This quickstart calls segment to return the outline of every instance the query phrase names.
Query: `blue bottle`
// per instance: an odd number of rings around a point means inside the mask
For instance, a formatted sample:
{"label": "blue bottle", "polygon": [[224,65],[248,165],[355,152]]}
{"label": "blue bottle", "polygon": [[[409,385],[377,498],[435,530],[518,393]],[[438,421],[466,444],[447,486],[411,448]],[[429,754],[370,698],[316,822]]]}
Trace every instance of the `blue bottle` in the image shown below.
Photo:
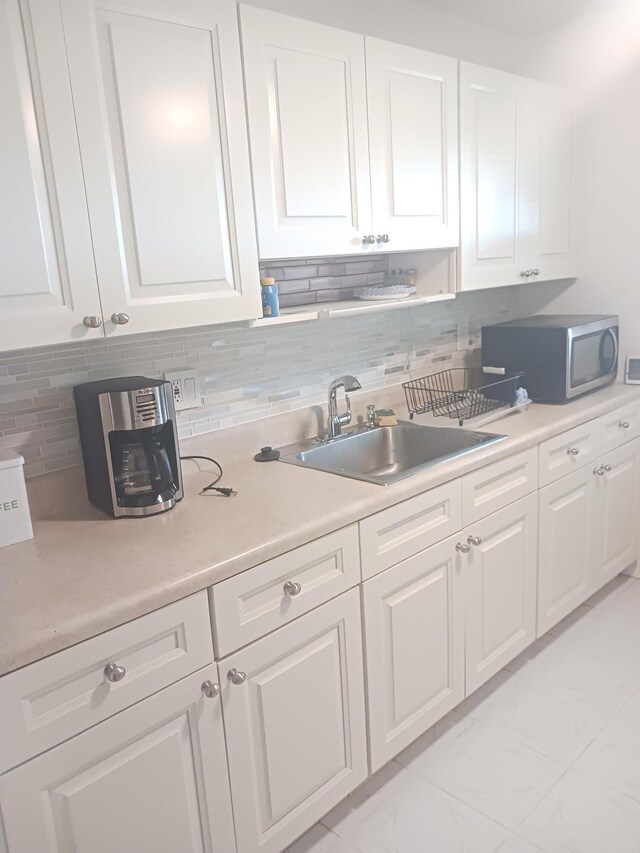
{"label": "blue bottle", "polygon": [[277,286],[275,278],[260,278],[261,290],[263,317],[267,318],[271,318],[279,316],[279,303]]}

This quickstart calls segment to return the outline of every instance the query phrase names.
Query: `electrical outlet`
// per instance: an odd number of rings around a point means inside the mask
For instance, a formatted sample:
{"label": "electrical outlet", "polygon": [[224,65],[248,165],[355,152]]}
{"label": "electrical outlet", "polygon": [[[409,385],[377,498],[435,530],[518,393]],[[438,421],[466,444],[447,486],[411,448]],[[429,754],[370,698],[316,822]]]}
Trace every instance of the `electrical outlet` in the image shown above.
{"label": "electrical outlet", "polygon": [[199,407],[203,405],[203,402],[199,392],[196,370],[193,368],[180,371],[174,371],[165,373],[165,380],[171,383],[175,408],[177,411]]}

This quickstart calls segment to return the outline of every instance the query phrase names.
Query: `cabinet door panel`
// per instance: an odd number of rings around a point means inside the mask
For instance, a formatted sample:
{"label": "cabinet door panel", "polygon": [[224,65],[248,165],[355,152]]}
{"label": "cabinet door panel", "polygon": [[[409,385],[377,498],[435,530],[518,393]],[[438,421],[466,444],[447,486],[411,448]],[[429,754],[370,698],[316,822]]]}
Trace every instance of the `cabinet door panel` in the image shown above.
{"label": "cabinet door panel", "polygon": [[455,246],[459,244],[457,125],[457,64],[454,59],[367,37],[366,42],[367,82],[372,198],[372,221],[375,234],[386,233],[391,237],[387,249],[423,249]]}
{"label": "cabinet door panel", "polygon": [[227,680],[223,686],[223,703],[238,845],[241,852],[277,853],[301,834],[364,779],[367,773],[359,599],[359,590],[352,590],[220,662],[222,677],[233,668],[246,673],[246,682],[236,685]]}
{"label": "cabinet door panel", "polygon": [[[528,130],[522,137],[523,150],[522,191],[524,195],[537,196],[537,203],[522,212],[521,226],[525,267],[540,270],[536,278],[541,280],[573,277],[577,275],[576,237],[573,204],[573,142],[574,130],[573,103],[565,91],[538,82],[529,107]],[[527,220],[526,213],[532,214]]]}
{"label": "cabinet door panel", "polygon": [[521,93],[516,78],[493,70],[461,63],[460,79],[461,163],[461,198],[462,284],[464,290],[513,284],[520,281],[520,247],[518,237],[518,182]]}
{"label": "cabinet door panel", "polygon": [[598,522],[597,517],[593,515],[593,501],[594,477],[592,466],[588,466],[558,480],[540,491],[539,496],[540,515],[537,636],[541,636],[584,601],[590,593],[593,558],[593,531]]}
{"label": "cabinet door panel", "polygon": [[70,87],[68,77],[63,32],[58,8],[45,0],[31,0],[22,4],[15,0],[0,0],[0,112],[2,116],[2,156],[0,160],[0,255],[3,261],[0,282],[0,344],[3,350],[104,336],[102,330],[83,326],[84,315],[101,316]]}
{"label": "cabinet door panel", "polygon": [[593,576],[593,589],[598,589],[636,560],[638,555],[638,521],[640,510],[639,488],[640,484],[640,442],[636,440],[610,453],[600,463],[611,468],[604,476],[595,478],[595,516],[599,521],[599,538],[593,547],[597,556]]}
{"label": "cabinet door panel", "polygon": [[[137,332],[257,317],[260,311],[246,131],[243,104],[238,27],[234,5],[223,0],[97,2],[93,0],[65,0],[62,4],[77,115],[107,334]],[[113,312],[130,313],[130,322],[124,327],[110,321]]]}
{"label": "cabinet door panel", "polygon": [[162,853],[221,853],[235,850],[220,699],[206,699],[199,687],[206,678],[217,682],[217,669],[213,664],[99,725],[0,777],[0,801],[9,849],[14,853],[57,853],[68,850],[77,853],[140,853],[141,849]]}
{"label": "cabinet door panel", "polygon": [[472,536],[480,538],[482,543],[472,546],[470,553],[463,558],[467,563],[465,574],[466,666],[466,689],[469,694],[487,680],[531,643],[535,637],[537,555],[537,495],[531,495],[465,529],[462,537]]}
{"label": "cabinet door panel", "polygon": [[367,582],[363,587],[368,685],[368,701],[371,763],[373,772],[378,769],[456,705],[464,698],[464,615],[460,566],[456,566],[455,537],[422,552]]}
{"label": "cabinet door panel", "polygon": [[241,7],[241,14],[247,100],[260,253],[263,258],[362,252],[362,235],[370,231],[370,196],[363,36],[247,6]]}

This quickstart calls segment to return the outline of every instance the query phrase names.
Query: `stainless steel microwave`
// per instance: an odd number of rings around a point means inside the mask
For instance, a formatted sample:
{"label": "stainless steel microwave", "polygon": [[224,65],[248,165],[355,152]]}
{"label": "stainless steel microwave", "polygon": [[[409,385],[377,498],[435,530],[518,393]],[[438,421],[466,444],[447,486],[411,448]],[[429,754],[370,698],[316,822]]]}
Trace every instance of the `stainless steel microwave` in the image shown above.
{"label": "stainless steel microwave", "polygon": [[561,403],[614,382],[617,375],[618,361],[619,319],[613,315],[538,315],[482,328],[482,364],[485,372],[510,375],[522,371],[525,375],[523,382],[532,400],[547,403]]}

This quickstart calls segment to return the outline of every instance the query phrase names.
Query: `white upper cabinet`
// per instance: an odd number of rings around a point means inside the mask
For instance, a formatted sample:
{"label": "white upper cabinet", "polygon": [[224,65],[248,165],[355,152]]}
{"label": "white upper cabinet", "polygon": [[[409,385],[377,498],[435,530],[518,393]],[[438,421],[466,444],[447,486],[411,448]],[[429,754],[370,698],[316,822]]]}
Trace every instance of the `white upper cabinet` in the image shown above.
{"label": "white upper cabinet", "polygon": [[0,113],[2,117],[0,169],[0,350],[103,336],[100,328],[89,328],[82,323],[86,314],[100,320],[101,310],[97,288],[71,94],[66,65],[63,33],[58,6],[48,0],[0,0]]}
{"label": "white upper cabinet", "polygon": [[567,92],[538,82],[462,62],[460,68],[461,246],[460,289],[470,290],[576,276],[577,272],[575,248],[573,200],[573,119],[571,99]]}
{"label": "white upper cabinet", "polygon": [[[457,90],[457,60],[417,49],[367,37],[365,41],[372,201],[372,225],[375,236],[383,236],[382,246],[387,250],[415,250],[458,246],[459,240]],[[388,244],[383,241],[385,233],[389,238]]]}
{"label": "white upper cabinet", "polygon": [[265,258],[354,253],[363,251],[362,237],[371,231],[364,41],[360,35],[243,5],[241,12],[243,51],[260,256]]}
{"label": "white upper cabinet", "polygon": [[131,333],[256,318],[261,312],[236,7],[232,0],[62,0],[63,18],[106,334]]}
{"label": "white upper cabinet", "polygon": [[243,49],[260,257],[267,258],[359,253],[374,250],[413,250],[458,246],[457,60],[243,5],[241,12]]}

